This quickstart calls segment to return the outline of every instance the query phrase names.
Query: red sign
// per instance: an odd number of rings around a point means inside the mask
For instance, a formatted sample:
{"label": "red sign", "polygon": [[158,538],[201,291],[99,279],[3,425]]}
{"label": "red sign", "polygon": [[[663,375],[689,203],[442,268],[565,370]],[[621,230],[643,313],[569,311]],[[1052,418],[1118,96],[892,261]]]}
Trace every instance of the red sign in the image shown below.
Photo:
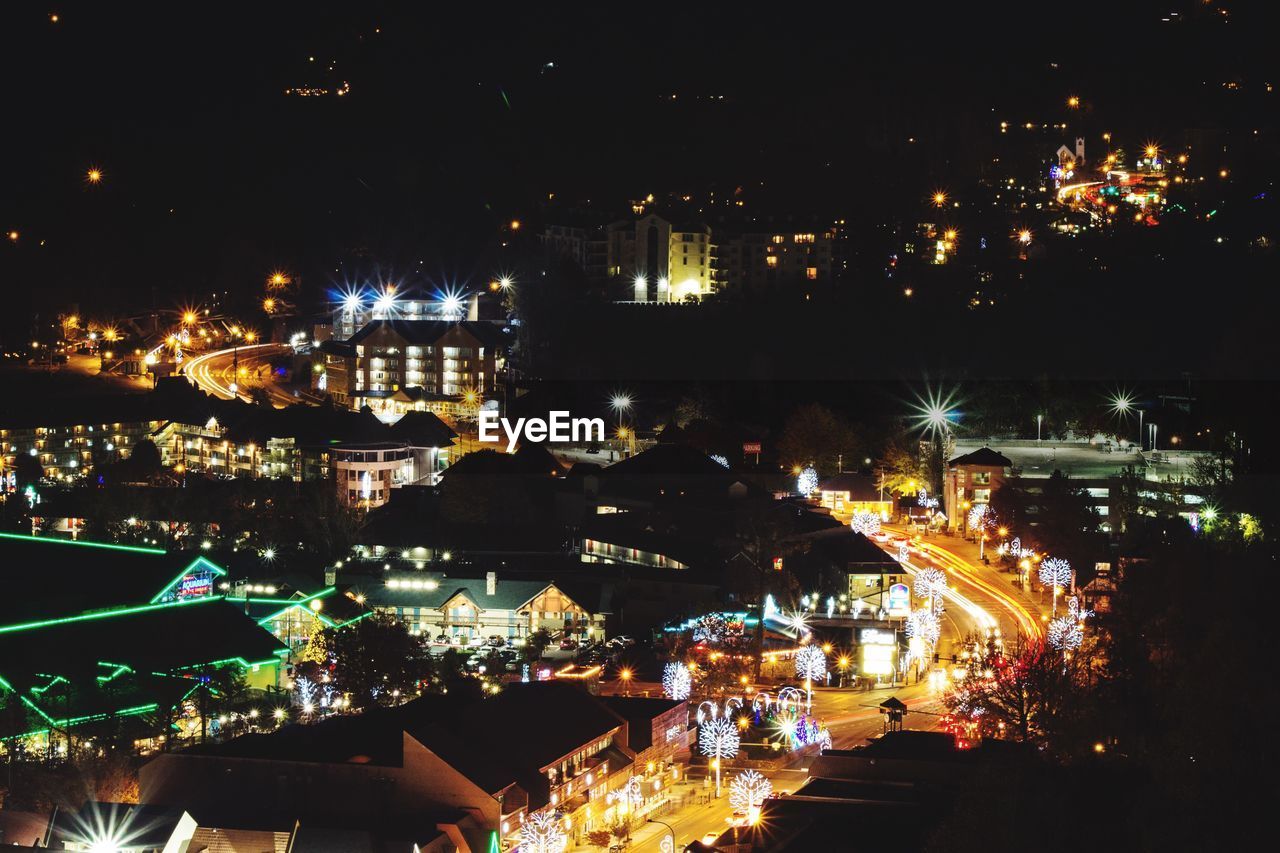
{"label": "red sign", "polygon": [[783,567],[783,557],[774,557],[773,560],[773,571],[782,571]]}
{"label": "red sign", "polygon": [[761,453],[761,442],[745,442],[743,445],[743,453],[753,453],[757,454]]}

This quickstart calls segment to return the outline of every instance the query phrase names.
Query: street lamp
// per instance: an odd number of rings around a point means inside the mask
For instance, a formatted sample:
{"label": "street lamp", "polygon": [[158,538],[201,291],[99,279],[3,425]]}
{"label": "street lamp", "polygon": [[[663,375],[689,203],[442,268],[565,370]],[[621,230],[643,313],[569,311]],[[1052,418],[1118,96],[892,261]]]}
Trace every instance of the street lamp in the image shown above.
{"label": "street lamp", "polygon": [[1037,442],[1041,442],[1041,430],[1043,415],[1038,413],[1036,417],[1037,423]]}
{"label": "street lamp", "polygon": [[624,667],[619,671],[619,677],[622,681],[624,685],[624,695],[629,697],[629,686],[634,673],[630,668]]}

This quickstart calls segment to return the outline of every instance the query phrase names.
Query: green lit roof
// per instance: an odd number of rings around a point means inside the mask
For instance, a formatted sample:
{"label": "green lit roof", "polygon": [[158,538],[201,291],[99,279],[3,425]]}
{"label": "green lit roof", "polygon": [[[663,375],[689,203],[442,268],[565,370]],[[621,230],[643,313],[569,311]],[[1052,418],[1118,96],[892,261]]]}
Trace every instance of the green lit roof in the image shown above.
{"label": "green lit roof", "polygon": [[5,595],[0,597],[0,625],[24,623],[110,608],[160,602],[189,572],[206,571],[215,579],[226,575],[225,569],[198,553],[41,537],[0,532],[0,565],[5,567]]}

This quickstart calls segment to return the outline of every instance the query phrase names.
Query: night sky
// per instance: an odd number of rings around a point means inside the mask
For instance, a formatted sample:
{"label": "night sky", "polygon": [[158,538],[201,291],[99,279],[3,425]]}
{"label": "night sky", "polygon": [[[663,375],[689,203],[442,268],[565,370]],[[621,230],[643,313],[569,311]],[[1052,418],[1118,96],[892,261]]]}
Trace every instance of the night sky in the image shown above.
{"label": "night sky", "polygon": [[[168,308],[214,290],[253,295],[270,269],[285,267],[302,276],[317,306],[327,288],[376,269],[382,274],[468,281],[488,274],[489,258],[511,218],[537,223],[547,202],[618,206],[647,192],[746,193],[756,211],[840,218],[869,227],[907,216],[931,187],[973,182],[992,153],[999,116],[1048,122],[1063,119],[1063,99],[1078,91],[1087,101],[1079,123],[1147,139],[1171,136],[1189,125],[1258,123],[1272,135],[1278,111],[1259,81],[1280,81],[1263,18],[1243,7],[1188,3],[1038,9],[984,4],[915,5],[875,16],[860,11],[541,4],[510,9],[487,4],[356,4],[334,9],[275,3],[200,7],[18,4],[2,13],[0,61],[6,82],[0,224],[22,236],[0,248],[0,273],[11,307],[2,330],[19,340],[32,312],[61,310],[74,300],[86,311]],[[350,86],[346,96],[289,97],[288,87],[336,88]],[[1250,84],[1230,99],[1206,82],[1228,79]],[[84,182],[90,166],[103,170],[99,186]]]}

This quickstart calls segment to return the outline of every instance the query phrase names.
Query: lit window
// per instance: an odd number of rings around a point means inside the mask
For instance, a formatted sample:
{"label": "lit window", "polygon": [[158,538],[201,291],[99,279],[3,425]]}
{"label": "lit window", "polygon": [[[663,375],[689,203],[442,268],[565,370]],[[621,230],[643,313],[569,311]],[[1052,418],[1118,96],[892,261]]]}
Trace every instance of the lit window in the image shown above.
{"label": "lit window", "polygon": [[767,267],[772,268],[776,268],[778,265],[778,260],[777,256],[771,255],[766,257],[766,263]]}
{"label": "lit window", "polygon": [[807,279],[812,280],[816,280],[818,276],[818,271],[816,267],[806,267],[806,273]]}

